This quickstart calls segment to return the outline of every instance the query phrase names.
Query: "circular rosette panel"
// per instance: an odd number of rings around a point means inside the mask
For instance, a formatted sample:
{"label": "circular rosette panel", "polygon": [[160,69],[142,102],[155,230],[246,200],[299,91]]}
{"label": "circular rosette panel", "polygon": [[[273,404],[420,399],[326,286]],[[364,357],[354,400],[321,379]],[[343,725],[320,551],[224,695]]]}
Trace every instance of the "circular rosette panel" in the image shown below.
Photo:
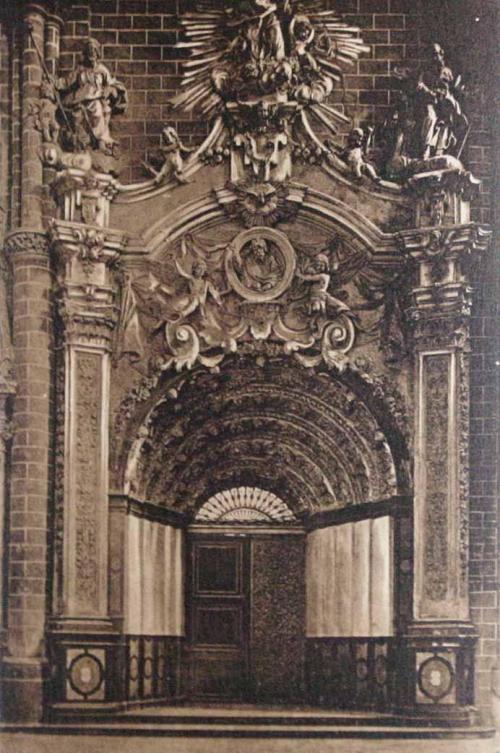
{"label": "circular rosette panel", "polygon": [[102,663],[94,656],[86,653],[82,653],[73,659],[69,668],[68,677],[72,689],[77,693],[84,696],[89,696],[93,694],[98,690],[102,683],[104,678]]}
{"label": "circular rosette panel", "polygon": [[255,227],[239,234],[232,242],[227,252],[225,261],[227,278],[234,291],[246,300],[255,303],[263,303],[275,300],[288,289],[294,276],[296,264],[296,257],[294,249],[286,236],[278,231],[269,228]]}
{"label": "circular rosette panel", "polygon": [[450,693],[454,684],[454,672],[450,663],[441,657],[437,656],[433,656],[424,661],[419,668],[418,677],[418,684],[422,693],[432,700],[438,702]]}

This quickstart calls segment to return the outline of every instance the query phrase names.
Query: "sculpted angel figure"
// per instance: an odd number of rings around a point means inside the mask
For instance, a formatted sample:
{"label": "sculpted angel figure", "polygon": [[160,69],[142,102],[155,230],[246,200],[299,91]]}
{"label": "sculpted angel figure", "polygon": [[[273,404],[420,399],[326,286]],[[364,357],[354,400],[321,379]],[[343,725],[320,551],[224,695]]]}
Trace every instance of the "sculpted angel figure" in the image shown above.
{"label": "sculpted angel figure", "polygon": [[178,271],[181,276],[188,281],[189,289],[188,300],[186,306],[179,312],[181,319],[188,316],[199,308],[202,317],[205,318],[206,314],[205,306],[210,295],[218,306],[222,306],[222,300],[219,292],[215,286],[207,277],[207,265],[201,260],[197,260],[193,264],[191,273],[186,269],[176,260],[175,264]]}
{"label": "sculpted angel figure", "polygon": [[168,180],[173,176],[179,183],[188,184],[189,180],[184,174],[184,156],[193,152],[194,148],[186,147],[183,143],[174,127],[167,126],[162,130],[160,152],[162,164],[159,170],[147,163],[142,163],[146,168],[154,177],[154,182],[158,185]]}
{"label": "sculpted angel figure", "polygon": [[[164,261],[149,262],[141,274],[135,276],[132,287],[139,303],[139,309],[159,322],[156,329],[160,329],[166,322],[179,323],[198,310],[205,318],[207,301],[211,298],[219,307],[222,303],[221,294],[209,276],[210,270],[214,265],[213,260],[205,256],[192,237],[188,235],[181,240],[180,256],[174,257],[170,254]],[[221,257],[227,244],[211,249],[216,257]]]}
{"label": "sculpted angel figure", "polygon": [[341,300],[331,295],[328,291],[331,279],[331,271],[336,271],[338,266],[335,262],[331,265],[329,257],[326,253],[319,253],[309,264],[307,268],[307,272],[297,272],[297,276],[304,281],[310,283],[308,293],[308,310],[311,315],[316,315],[327,316],[327,308],[331,307],[336,314],[343,312],[347,312],[351,313],[349,307]]}

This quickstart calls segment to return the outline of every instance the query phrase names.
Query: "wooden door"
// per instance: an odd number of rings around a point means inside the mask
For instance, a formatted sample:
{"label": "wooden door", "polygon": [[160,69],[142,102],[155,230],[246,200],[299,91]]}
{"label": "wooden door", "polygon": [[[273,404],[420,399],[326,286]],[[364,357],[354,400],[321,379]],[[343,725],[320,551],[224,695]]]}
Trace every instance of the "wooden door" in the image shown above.
{"label": "wooden door", "polygon": [[193,699],[242,701],[248,697],[249,604],[249,558],[248,541],[241,539],[217,538],[192,535],[189,543],[187,604],[187,665],[188,669],[187,688],[188,695]]}

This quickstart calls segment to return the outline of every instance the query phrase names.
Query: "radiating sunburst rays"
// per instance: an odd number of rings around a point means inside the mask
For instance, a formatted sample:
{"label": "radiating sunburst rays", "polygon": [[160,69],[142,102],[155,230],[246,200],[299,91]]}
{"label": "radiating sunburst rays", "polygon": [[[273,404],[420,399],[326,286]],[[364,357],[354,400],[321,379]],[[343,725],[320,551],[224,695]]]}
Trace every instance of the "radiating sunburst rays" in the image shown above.
{"label": "radiating sunburst rays", "polygon": [[201,507],[196,516],[196,522],[239,523],[260,523],[271,522],[290,523],[296,520],[295,516],[286,504],[273,493],[256,487],[241,486],[233,489],[221,491],[213,496]]}

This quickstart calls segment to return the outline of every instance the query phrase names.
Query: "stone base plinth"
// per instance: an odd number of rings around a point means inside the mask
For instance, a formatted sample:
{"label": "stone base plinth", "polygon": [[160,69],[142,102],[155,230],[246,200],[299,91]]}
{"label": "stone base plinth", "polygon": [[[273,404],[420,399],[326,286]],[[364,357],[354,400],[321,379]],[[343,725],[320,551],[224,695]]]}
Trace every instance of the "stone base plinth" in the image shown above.
{"label": "stone base plinth", "polygon": [[43,717],[44,699],[46,694],[48,677],[47,665],[40,660],[32,659],[19,659],[7,657],[2,660],[0,672],[0,711],[2,720],[8,722],[41,722]]}

